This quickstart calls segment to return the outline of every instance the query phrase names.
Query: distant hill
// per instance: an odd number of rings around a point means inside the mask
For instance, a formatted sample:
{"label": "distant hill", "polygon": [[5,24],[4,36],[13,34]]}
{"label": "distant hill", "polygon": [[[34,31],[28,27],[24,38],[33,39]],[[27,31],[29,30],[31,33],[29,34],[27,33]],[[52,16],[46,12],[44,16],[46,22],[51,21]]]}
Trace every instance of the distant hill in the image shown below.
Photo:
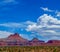
{"label": "distant hill", "polygon": [[21,37],[18,33],[14,33],[16,34],[12,34],[6,38],[4,38],[0,39],[0,46],[60,46],[60,40],[49,40],[48,42],[44,42],[44,41],[37,39],[39,38],[34,38],[31,40],[30,41]]}

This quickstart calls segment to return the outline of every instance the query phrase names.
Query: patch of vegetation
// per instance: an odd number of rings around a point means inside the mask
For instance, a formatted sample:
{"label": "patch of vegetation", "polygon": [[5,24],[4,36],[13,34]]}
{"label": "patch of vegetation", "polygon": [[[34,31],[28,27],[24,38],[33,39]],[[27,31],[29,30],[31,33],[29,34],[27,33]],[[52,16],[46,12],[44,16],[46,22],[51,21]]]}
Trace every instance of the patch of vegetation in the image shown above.
{"label": "patch of vegetation", "polygon": [[0,47],[0,52],[60,52],[60,46],[6,46],[4,47]]}

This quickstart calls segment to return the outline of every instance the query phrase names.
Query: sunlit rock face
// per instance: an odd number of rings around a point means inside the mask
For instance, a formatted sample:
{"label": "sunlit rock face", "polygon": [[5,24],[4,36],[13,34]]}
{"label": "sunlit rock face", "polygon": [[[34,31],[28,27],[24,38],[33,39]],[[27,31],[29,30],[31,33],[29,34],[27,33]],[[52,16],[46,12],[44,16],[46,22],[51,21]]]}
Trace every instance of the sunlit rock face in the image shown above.
{"label": "sunlit rock face", "polygon": [[18,35],[20,34],[16,33],[11,35],[6,39],[10,40],[19,41],[24,42],[28,40],[26,39],[25,39]]}
{"label": "sunlit rock face", "polygon": [[13,34],[8,37],[4,39],[0,39],[0,45],[4,45],[2,46],[6,45],[8,46],[11,45],[9,46],[19,45],[17,46],[21,45],[25,45],[26,43],[27,41],[28,43],[28,40],[21,37],[21,35],[20,37],[18,33],[14,33],[16,34]]}
{"label": "sunlit rock face", "polygon": [[33,38],[32,40],[28,40],[23,38],[17,33],[13,34],[9,36],[6,38],[4,38],[0,39],[0,46],[60,46],[60,40],[50,40],[47,42],[43,42],[45,41],[40,40],[37,38]]}

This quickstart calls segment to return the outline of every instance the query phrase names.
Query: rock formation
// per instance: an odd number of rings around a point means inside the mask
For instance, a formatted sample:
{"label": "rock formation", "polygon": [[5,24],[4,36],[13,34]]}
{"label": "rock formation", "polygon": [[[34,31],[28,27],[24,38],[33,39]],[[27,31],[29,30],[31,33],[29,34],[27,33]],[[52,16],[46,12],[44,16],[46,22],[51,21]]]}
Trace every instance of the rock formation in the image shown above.
{"label": "rock formation", "polygon": [[16,34],[13,34],[9,36],[6,38],[4,38],[0,39],[0,46],[60,46],[60,40],[50,40],[47,42],[45,42],[36,38],[31,39],[33,40],[29,40],[22,38],[18,33],[14,33]]}

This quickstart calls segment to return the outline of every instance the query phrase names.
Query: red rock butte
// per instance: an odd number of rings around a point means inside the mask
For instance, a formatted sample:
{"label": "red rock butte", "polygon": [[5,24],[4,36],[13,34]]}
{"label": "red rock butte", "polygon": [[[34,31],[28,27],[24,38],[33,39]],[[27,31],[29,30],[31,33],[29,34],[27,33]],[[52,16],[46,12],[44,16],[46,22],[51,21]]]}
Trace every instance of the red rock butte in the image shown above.
{"label": "red rock butte", "polygon": [[37,38],[33,38],[32,40],[28,40],[23,38],[17,33],[13,34],[12,34],[6,38],[1,38],[0,41],[0,46],[60,46],[60,40],[50,40],[47,42],[43,42],[45,41],[40,40]]}

